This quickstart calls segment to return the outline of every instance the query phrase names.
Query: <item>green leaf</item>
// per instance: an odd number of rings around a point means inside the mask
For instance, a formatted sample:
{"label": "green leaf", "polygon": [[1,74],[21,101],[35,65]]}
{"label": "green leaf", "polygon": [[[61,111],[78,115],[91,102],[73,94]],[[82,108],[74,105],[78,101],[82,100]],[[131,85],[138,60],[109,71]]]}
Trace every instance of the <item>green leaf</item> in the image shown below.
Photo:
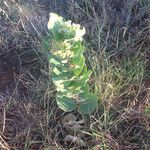
{"label": "green leaf", "polygon": [[81,55],[77,57],[73,57],[71,61],[71,63],[76,64],[84,60],[85,61],[84,55],[82,53]]}
{"label": "green leaf", "polygon": [[86,65],[85,65],[81,73],[80,72],[80,76],[84,76],[85,75],[89,77],[91,76],[92,72],[90,69],[88,72],[87,67]]}
{"label": "green leaf", "polygon": [[71,70],[64,70],[66,69],[62,67],[64,66],[55,66],[57,67],[53,66],[52,69],[53,73],[52,71],[52,77],[58,77],[67,79],[68,77],[68,80],[72,78],[73,76],[73,71]]}
{"label": "green leaf", "polygon": [[67,88],[63,91],[59,91],[58,90],[57,95],[64,97],[62,96],[69,97],[73,97],[73,95],[78,95],[80,92],[84,92],[83,91],[76,89],[78,90],[72,90]]}
{"label": "green leaf", "polygon": [[56,75],[60,75],[61,73],[55,66],[53,70],[53,71]]}
{"label": "green leaf", "polygon": [[61,64],[59,59],[53,57],[48,61],[51,63],[55,65],[60,65]]}
{"label": "green leaf", "polygon": [[74,100],[66,97],[64,95],[63,97],[57,96],[57,104],[59,107],[61,109],[66,112],[68,112],[76,109],[76,104]]}
{"label": "green leaf", "polygon": [[56,86],[60,86],[62,84],[65,86],[63,87],[68,87],[71,83],[72,81],[69,80],[65,78],[61,77],[60,77],[56,76],[58,77],[53,77],[52,79],[54,83]]}
{"label": "green leaf", "polygon": [[84,61],[85,63],[85,59],[84,56],[81,56],[81,57],[73,61],[73,64],[75,64],[75,68],[73,70],[74,74],[77,76],[80,74],[83,69],[85,65]]}
{"label": "green leaf", "polygon": [[81,76],[75,79],[71,84],[71,85],[76,87],[79,86],[85,86],[85,85],[89,79],[90,76],[92,72],[90,71],[89,71],[85,74],[84,74]]}
{"label": "green leaf", "polygon": [[78,41],[73,43],[72,44],[72,50],[73,50],[75,54],[74,53],[74,58],[77,58],[81,56],[81,55],[84,51],[84,47],[80,41]]}
{"label": "green leaf", "polygon": [[85,90],[83,91],[85,92],[80,93],[79,96],[83,99],[88,99],[89,95],[89,91]]}
{"label": "green leaf", "polygon": [[97,99],[96,95],[92,94],[89,94],[87,98],[84,96],[83,95],[83,99],[85,99],[85,101],[83,101],[80,105],[79,103],[78,111],[82,114],[90,114],[91,113],[96,109],[97,105]]}

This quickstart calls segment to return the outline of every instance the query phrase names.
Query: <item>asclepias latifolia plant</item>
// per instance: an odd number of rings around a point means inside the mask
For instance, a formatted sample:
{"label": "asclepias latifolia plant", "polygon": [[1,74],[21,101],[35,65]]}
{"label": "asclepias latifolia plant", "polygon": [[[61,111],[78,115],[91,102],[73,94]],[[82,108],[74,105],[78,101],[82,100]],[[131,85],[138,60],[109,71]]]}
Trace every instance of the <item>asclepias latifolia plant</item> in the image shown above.
{"label": "asclepias latifolia plant", "polygon": [[51,34],[49,49],[50,57],[49,55],[49,60],[51,68],[51,77],[57,91],[56,98],[57,104],[59,108],[66,112],[69,112],[73,110],[77,110],[79,113],[84,114],[89,114],[93,112],[97,106],[97,98],[95,94],[91,93],[90,94],[88,83],[89,78],[93,71],[87,70],[87,67],[85,63],[85,58],[83,54],[85,47],[84,49],[83,42],[83,35],[86,33],[85,28],[81,27],[79,24],[75,24],[70,21],[64,21],[66,20],[62,17],[54,13],[50,13],[50,16],[48,24],[48,29],[50,30]]}

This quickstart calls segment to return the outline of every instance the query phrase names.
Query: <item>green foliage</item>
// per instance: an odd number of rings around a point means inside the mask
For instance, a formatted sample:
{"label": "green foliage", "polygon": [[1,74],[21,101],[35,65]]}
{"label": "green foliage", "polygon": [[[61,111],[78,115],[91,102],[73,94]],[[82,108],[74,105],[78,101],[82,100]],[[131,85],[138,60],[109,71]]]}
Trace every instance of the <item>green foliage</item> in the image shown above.
{"label": "green foliage", "polygon": [[150,115],[150,105],[149,105],[147,106],[146,106],[144,110],[144,114],[149,115]]}
{"label": "green foliage", "polygon": [[[50,30],[52,34],[50,49],[50,54],[49,61],[51,65],[51,69],[52,71],[51,75],[52,79],[53,82],[56,87],[57,93],[56,97],[57,103],[59,107],[60,108],[65,111],[69,111],[76,110],[80,112],[82,114],[89,114],[94,111],[97,105],[97,99],[96,95],[89,92],[89,88],[87,82],[92,72],[91,71],[87,69],[87,67],[85,63],[85,59],[83,54],[84,50],[84,45],[83,47],[82,42],[83,38],[82,37],[85,33],[85,29],[80,27],[80,25],[78,24],[71,23],[71,21],[66,21],[61,17],[56,14],[52,13],[50,13],[50,18],[48,24],[48,29]],[[45,46],[48,50],[47,44],[46,42]]]}
{"label": "green foliage", "polygon": [[110,57],[106,52],[103,52],[100,57],[96,54],[94,54],[94,61],[92,60],[93,55],[92,55],[87,58],[91,58],[90,63],[91,61],[92,68],[96,68],[94,70],[96,81],[97,88],[96,92],[98,96],[99,94],[100,100],[109,102],[114,101],[119,97],[124,96],[130,97],[131,95],[136,97],[139,91],[137,90],[133,91],[131,90],[129,91],[130,88],[135,87],[140,89],[144,75],[145,61],[142,55],[138,52],[137,54],[131,55],[130,53],[128,54],[123,53],[123,55],[122,59],[116,59],[115,57],[111,58]]}

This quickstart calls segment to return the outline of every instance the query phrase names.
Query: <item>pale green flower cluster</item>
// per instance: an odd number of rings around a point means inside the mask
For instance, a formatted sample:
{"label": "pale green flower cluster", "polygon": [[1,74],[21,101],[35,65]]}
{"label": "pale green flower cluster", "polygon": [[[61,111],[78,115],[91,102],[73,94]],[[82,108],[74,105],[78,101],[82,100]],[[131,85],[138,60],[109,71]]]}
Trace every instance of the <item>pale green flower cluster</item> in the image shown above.
{"label": "pale green flower cluster", "polygon": [[52,13],[50,13],[50,18],[48,24],[48,29],[50,29],[53,33],[54,34],[56,39],[59,40],[71,39],[75,41],[81,41],[84,39],[82,38],[86,31],[85,32],[85,28],[80,28],[82,27],[78,24],[73,23],[69,20],[70,21],[65,21],[62,17],[57,15],[58,14]]}

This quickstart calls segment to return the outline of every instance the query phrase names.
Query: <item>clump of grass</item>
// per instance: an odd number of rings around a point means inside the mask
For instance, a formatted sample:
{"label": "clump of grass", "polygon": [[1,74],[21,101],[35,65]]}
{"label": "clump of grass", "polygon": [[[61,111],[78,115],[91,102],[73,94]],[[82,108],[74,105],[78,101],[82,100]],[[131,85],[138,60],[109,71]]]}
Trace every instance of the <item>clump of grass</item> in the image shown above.
{"label": "clump of grass", "polygon": [[97,87],[98,92],[99,92],[101,102],[102,101],[108,101],[112,102],[115,98],[118,98],[124,95],[125,94],[129,94],[127,89],[128,89],[131,87],[137,86],[141,86],[141,81],[143,80],[144,72],[145,61],[141,58],[144,58],[138,54],[134,56],[125,56],[125,53],[121,61],[119,59],[116,61],[112,59],[108,56],[105,55],[107,54],[102,54],[102,56],[95,58],[94,61],[93,68],[95,68],[95,73],[96,79],[95,79]]}

